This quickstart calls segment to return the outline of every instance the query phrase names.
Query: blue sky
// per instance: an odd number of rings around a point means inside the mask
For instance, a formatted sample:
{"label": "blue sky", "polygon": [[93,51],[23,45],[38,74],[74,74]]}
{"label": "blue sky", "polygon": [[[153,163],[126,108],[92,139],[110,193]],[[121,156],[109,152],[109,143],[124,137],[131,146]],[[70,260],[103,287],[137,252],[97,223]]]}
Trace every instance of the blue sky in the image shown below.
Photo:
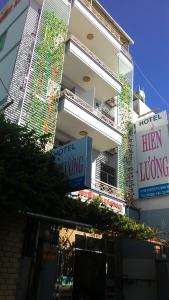
{"label": "blue sky", "polygon": [[[169,111],[169,0],[114,0],[99,0],[99,1],[109,13],[131,37],[135,43],[130,49],[133,59],[140,68],[141,73],[135,65],[135,75],[134,85],[137,89],[139,85],[144,89],[146,96],[146,102],[152,109],[165,110]],[[144,75],[141,74],[142,71]],[[156,93],[154,87],[157,91]],[[146,81],[150,81],[150,83]]]}

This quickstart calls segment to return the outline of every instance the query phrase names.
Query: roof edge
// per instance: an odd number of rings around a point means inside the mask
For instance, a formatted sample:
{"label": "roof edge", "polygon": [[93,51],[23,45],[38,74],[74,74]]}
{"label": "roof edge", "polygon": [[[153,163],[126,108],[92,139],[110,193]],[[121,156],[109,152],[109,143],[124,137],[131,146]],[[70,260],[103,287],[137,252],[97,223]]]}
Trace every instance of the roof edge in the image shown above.
{"label": "roof edge", "polygon": [[116,24],[115,25],[119,30],[128,40],[130,45],[133,45],[134,43],[134,41],[123,29],[113,18],[100,3],[98,0],[93,0],[105,14],[109,19],[112,23]]}

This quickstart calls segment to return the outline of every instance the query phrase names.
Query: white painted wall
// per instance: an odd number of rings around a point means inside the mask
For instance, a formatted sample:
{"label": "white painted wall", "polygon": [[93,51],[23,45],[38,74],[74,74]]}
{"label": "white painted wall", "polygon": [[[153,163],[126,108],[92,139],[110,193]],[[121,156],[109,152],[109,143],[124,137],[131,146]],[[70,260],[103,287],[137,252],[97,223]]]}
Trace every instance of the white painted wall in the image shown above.
{"label": "white painted wall", "polygon": [[[2,22],[0,28],[0,35],[7,31],[4,47],[0,53],[0,76],[7,89],[9,89],[10,84],[15,63],[19,47],[20,42],[22,35],[27,14],[27,9],[29,4],[29,0],[22,0],[9,14]],[[0,80],[0,101],[6,97],[7,97],[7,93],[2,84]]]}
{"label": "white painted wall", "polygon": [[139,108],[140,106],[139,114],[142,115],[146,113],[152,112],[151,111],[151,110],[145,103],[140,100],[138,100],[139,102]]}
{"label": "white painted wall", "polygon": [[140,119],[144,117],[145,119],[145,114],[149,114],[149,116],[154,114],[154,113],[142,100],[138,99],[137,99],[133,101],[133,110],[138,113],[139,119]]}
{"label": "white painted wall", "polygon": [[135,124],[138,120],[139,115],[133,110],[132,114],[133,116],[133,123]]}
{"label": "white painted wall", "polygon": [[119,65],[120,73],[125,75],[129,73],[133,72],[133,68],[134,70],[132,62],[127,59],[125,55],[121,52],[118,55]]}

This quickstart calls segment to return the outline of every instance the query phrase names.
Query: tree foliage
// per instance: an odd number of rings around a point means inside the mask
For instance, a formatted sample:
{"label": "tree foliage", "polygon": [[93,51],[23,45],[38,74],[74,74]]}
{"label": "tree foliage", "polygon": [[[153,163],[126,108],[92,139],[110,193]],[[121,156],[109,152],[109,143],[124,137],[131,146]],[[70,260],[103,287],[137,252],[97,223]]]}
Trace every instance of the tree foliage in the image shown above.
{"label": "tree foliage", "polygon": [[120,215],[107,208],[99,199],[91,200],[84,203],[77,199],[73,199],[67,196],[65,179],[56,166],[52,154],[45,152],[45,145],[47,141],[47,137],[37,137],[33,131],[29,131],[24,127],[20,127],[7,121],[0,114],[0,210],[7,211],[11,213],[19,210],[30,211],[36,213],[42,213],[61,218],[64,218],[89,224],[95,229],[100,230],[106,234],[127,236],[144,239],[153,237],[155,233],[153,229],[142,224],[138,224],[133,220],[125,216]]}
{"label": "tree foliage", "polygon": [[28,131],[25,127],[21,127],[4,120],[3,116],[0,116],[0,199],[1,209],[6,209],[11,212],[20,209],[42,212],[48,211],[52,205],[57,209],[57,205],[60,205],[61,199],[64,195],[63,187],[64,183],[54,163],[54,159],[50,153],[45,153],[44,150],[46,140],[45,136],[38,138],[33,131]]}
{"label": "tree foliage", "polygon": [[91,200],[90,199],[86,202],[76,201],[75,200],[72,206],[72,199],[68,199],[66,202],[66,208],[64,217],[74,220],[92,225],[96,229],[103,232],[104,235],[125,236],[140,239],[148,239],[154,237],[156,233],[155,230],[143,224],[137,223],[132,219],[126,216],[121,215],[112,211],[112,209],[109,209],[105,204],[101,202],[99,198],[95,198],[97,199]]}

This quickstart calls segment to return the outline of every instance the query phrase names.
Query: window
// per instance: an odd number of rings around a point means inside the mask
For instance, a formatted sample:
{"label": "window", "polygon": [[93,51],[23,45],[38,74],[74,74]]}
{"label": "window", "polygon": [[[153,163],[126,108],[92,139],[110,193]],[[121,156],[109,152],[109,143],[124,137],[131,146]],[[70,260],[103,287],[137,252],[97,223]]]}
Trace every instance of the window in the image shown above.
{"label": "window", "polygon": [[115,186],[116,186],[116,170],[114,168],[103,163],[101,163],[100,178],[100,180],[110,185]]}
{"label": "window", "polygon": [[0,37],[0,51],[2,51],[4,47],[6,37],[7,31],[3,33]]}

